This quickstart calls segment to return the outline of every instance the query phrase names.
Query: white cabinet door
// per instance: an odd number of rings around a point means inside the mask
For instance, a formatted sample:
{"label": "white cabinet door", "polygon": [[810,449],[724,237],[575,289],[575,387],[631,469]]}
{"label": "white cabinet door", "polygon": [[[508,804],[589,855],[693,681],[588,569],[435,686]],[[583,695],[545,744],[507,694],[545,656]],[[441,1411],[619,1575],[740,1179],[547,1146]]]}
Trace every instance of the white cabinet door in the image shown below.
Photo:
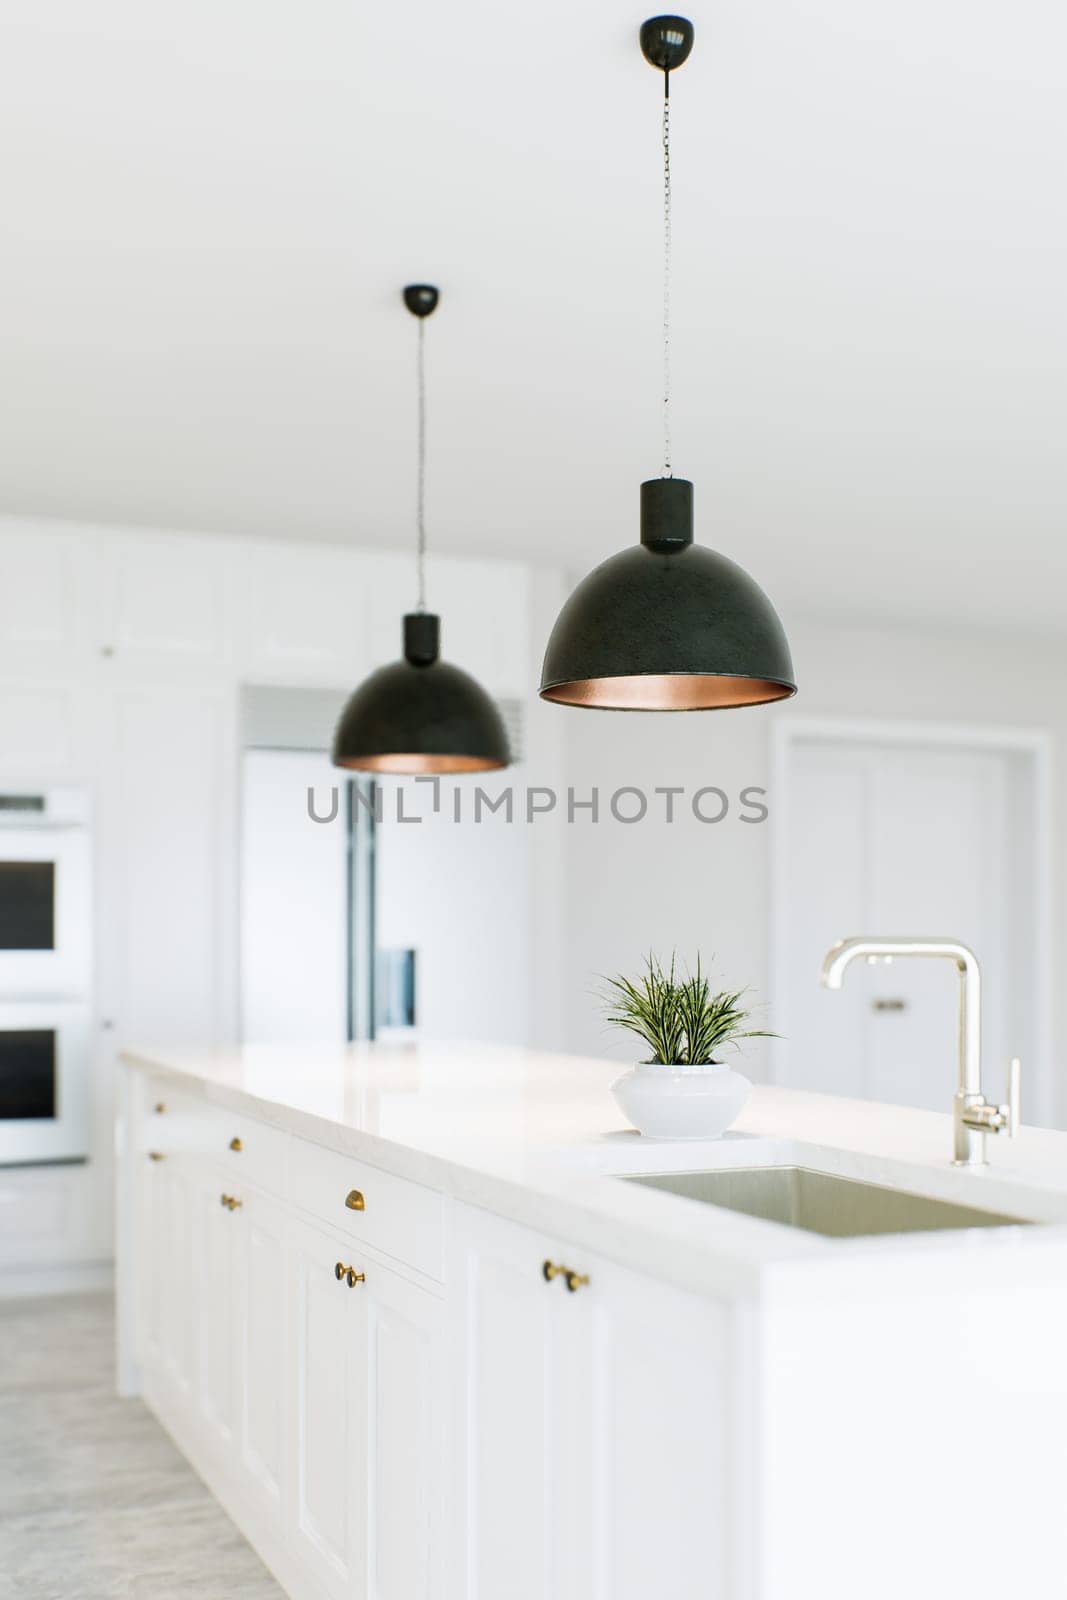
{"label": "white cabinet door", "polygon": [[197,1275],[194,1269],[194,1238],[193,1219],[197,1203],[196,1176],[192,1161],[169,1152],[159,1164],[158,1190],[159,1208],[155,1231],[160,1278],[159,1297],[160,1373],[176,1398],[187,1404],[193,1395],[196,1366],[196,1327]]}
{"label": "white cabinet door", "polygon": [[48,533],[38,526],[19,531],[5,530],[0,534],[0,665],[5,670],[55,672],[58,665],[69,670],[88,657],[90,626],[87,619],[94,602],[95,553],[84,549],[85,539],[73,533]]}
{"label": "white cabinet door", "polygon": [[439,1469],[443,1459],[443,1304],[436,1296],[374,1260],[361,1257],[356,1266],[367,1273],[355,1304],[354,1424],[360,1457],[360,1504],[366,1518],[358,1541],[364,1564],[364,1579],[356,1588],[371,1600],[436,1600],[446,1592],[440,1549],[444,1473]]}
{"label": "white cabinet door", "polygon": [[[641,1600],[726,1600],[729,1517],[726,1476],[728,1357],[726,1317],[717,1304],[674,1291],[581,1250],[468,1208],[457,1208],[458,1280],[453,1335],[463,1370],[457,1381],[460,1409],[460,1475],[467,1482],[466,1549],[459,1558],[470,1600]],[[546,1260],[589,1278],[571,1291],[562,1272],[547,1282],[542,1271]]]}
{"label": "white cabinet door", "polygon": [[194,1204],[196,1257],[199,1265],[197,1391],[199,1417],[216,1446],[228,1451],[233,1447],[237,1420],[237,1344],[235,1320],[236,1299],[235,1280],[241,1257],[242,1241],[239,1211],[229,1209],[222,1202],[225,1187],[222,1173],[210,1164],[199,1171]]}
{"label": "white cabinet door", "polygon": [[326,1232],[295,1222],[289,1232],[288,1273],[290,1312],[290,1540],[297,1557],[328,1592],[342,1600],[362,1596],[359,1497],[361,1486],[360,1453],[355,1433],[353,1370],[359,1300],[355,1289],[335,1276],[335,1265],[351,1263],[351,1245]]}
{"label": "white cabinet door", "polygon": [[102,581],[101,650],[118,664],[128,663],[140,670],[153,667],[218,668],[227,662],[230,623],[226,607],[229,553],[227,547],[209,539],[193,540],[179,536],[137,534],[133,536],[117,535],[104,541],[99,560]]}
{"label": "white cabinet door", "polygon": [[241,1240],[236,1281],[236,1312],[239,1451],[244,1487],[275,1520],[280,1516],[284,1499],[286,1426],[287,1421],[285,1373],[288,1361],[285,1214],[279,1205],[246,1188],[239,1216]]}
{"label": "white cabinet door", "polygon": [[591,1282],[579,1292],[592,1334],[581,1355],[586,1368],[582,1378],[595,1395],[594,1417],[596,1512],[590,1525],[596,1534],[586,1593],[597,1600],[644,1600],[651,1594],[675,1600],[725,1600],[733,1597],[730,1540],[740,1537],[742,1463],[735,1462],[733,1482],[727,1468],[731,1386],[729,1320],[722,1305],[674,1289],[595,1257],[582,1260]]}
{"label": "white cabinet door", "polygon": [[589,1452],[591,1396],[576,1396],[572,1312],[584,1322],[582,1301],[543,1277],[543,1262],[562,1255],[553,1241],[483,1213],[457,1207],[457,1232],[461,1256],[457,1278],[462,1288],[454,1301],[454,1347],[461,1355],[459,1438],[463,1462],[456,1476],[467,1481],[469,1499],[462,1517],[467,1549],[458,1556],[469,1600],[490,1600],[504,1594],[514,1600],[589,1600],[590,1591],[581,1585],[588,1560],[581,1559],[572,1534],[575,1526],[591,1524],[593,1487],[589,1474],[571,1470],[570,1461]]}
{"label": "white cabinet door", "polygon": [[137,1359],[146,1373],[157,1373],[162,1366],[161,1335],[163,1315],[162,1297],[164,1268],[161,1245],[165,1196],[163,1162],[157,1158],[161,1153],[137,1149],[134,1156],[135,1161],[137,1214],[135,1219],[137,1350]]}

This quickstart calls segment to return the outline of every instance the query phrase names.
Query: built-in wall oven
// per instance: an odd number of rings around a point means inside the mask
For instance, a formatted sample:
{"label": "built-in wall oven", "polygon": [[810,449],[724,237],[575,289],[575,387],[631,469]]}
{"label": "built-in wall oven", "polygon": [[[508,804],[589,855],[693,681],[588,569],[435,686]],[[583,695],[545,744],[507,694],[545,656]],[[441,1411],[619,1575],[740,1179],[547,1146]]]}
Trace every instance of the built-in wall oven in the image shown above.
{"label": "built-in wall oven", "polygon": [[0,1165],[78,1159],[87,1155],[92,967],[92,855],[89,795],[76,787],[0,789]]}

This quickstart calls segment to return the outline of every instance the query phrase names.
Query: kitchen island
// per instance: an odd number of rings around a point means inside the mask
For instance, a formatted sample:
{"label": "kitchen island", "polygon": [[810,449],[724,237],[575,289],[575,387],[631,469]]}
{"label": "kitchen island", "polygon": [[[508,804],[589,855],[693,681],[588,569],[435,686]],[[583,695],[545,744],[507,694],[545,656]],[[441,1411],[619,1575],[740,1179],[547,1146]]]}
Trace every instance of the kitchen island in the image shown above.
{"label": "kitchen island", "polygon": [[[1059,1532],[1067,1473],[1067,1135],[1032,1129],[990,1143],[988,1168],[954,1169],[950,1116],[758,1087],[732,1133],[713,1143],[649,1142],[626,1128],[609,1092],[618,1065],[501,1047],[383,1046],[126,1051],[119,1130],[119,1386],[144,1397],[295,1600],[786,1600],[1063,1594]],[[755,1169],[801,1169],[814,1198],[795,1226],[747,1212]],[[909,1194],[908,1231],[848,1236],[848,1215],[892,1216]],[[712,1174],[710,1205],[637,1179],[690,1188]],[[832,1190],[845,1236],[818,1196]]]}

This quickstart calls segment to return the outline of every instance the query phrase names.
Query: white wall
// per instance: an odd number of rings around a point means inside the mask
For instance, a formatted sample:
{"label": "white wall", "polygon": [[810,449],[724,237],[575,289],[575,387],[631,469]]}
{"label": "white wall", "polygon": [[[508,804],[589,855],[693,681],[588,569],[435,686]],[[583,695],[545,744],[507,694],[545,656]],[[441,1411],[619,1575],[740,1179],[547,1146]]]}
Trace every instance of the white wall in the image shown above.
{"label": "white wall", "polygon": [[[1067,1121],[1067,1004],[1063,997],[1067,967],[1067,812],[1064,805],[1064,751],[1067,747],[1067,643],[968,629],[865,627],[791,620],[789,630],[801,692],[786,707],[658,717],[565,710],[567,779],[584,795],[596,783],[604,800],[617,785],[716,784],[733,796],[747,784],[769,786],[770,730],[775,719],[818,714],[1041,728],[1051,733],[1053,746],[1053,1060],[1059,1072],[1058,1120]],[[591,992],[597,974],[635,966],[647,952],[717,955],[717,969],[731,984],[751,983],[773,1011],[774,996],[768,992],[769,827],[741,824],[732,815],[716,826],[701,825],[684,809],[675,824],[578,823],[566,831],[567,935],[565,1030],[568,1047],[624,1059],[633,1056],[625,1038],[604,1031]],[[757,1076],[764,1071],[766,1050],[755,1043],[745,1058]]]}

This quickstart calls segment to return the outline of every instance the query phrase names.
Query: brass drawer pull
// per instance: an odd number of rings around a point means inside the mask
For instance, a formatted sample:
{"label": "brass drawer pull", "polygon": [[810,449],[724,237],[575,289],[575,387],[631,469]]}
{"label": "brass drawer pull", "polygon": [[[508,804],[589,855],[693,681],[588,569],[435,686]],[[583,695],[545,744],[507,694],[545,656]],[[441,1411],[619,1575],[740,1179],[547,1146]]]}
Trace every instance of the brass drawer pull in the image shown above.
{"label": "brass drawer pull", "polygon": [[345,1204],[346,1208],[355,1211],[365,1211],[365,1200],[362,1192],[357,1189],[352,1189],[346,1197]]}
{"label": "brass drawer pull", "polygon": [[367,1281],[365,1272],[359,1272],[351,1265],[346,1266],[343,1262],[337,1261],[334,1266],[335,1276],[338,1282],[347,1281],[348,1288],[353,1288],[357,1283]]}
{"label": "brass drawer pull", "polygon": [[589,1274],[582,1274],[561,1264],[554,1263],[549,1260],[545,1260],[541,1269],[546,1282],[550,1282],[558,1276],[562,1276],[569,1292],[575,1292],[579,1287],[590,1284]]}
{"label": "brass drawer pull", "polygon": [[223,1193],[220,1197],[220,1204],[231,1212],[240,1207],[243,1202],[234,1196]]}
{"label": "brass drawer pull", "polygon": [[164,1153],[157,1151],[151,1150],[147,1152],[149,1160],[156,1162],[160,1161],[164,1159]]}
{"label": "brass drawer pull", "polygon": [[164,1102],[160,1101],[154,1105],[154,1113],[158,1115],[164,1114],[166,1109]]}
{"label": "brass drawer pull", "polygon": [[240,1152],[243,1150],[243,1146],[241,1138],[237,1136],[234,1136],[229,1143],[229,1150],[235,1152]]}

